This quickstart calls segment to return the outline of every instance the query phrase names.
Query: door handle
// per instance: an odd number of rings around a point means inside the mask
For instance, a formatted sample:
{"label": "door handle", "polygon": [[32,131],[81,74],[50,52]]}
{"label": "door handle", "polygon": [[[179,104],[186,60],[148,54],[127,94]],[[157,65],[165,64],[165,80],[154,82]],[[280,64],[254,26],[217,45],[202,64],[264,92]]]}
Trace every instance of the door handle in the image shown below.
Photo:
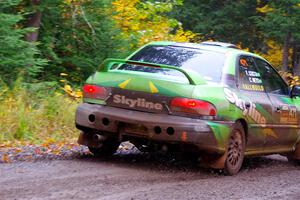
{"label": "door handle", "polygon": [[281,107],[277,106],[276,108],[276,112],[281,112]]}
{"label": "door handle", "polygon": [[289,106],[287,105],[279,105],[281,106],[277,106],[276,109],[277,112],[285,111],[289,111]]}
{"label": "door handle", "polygon": [[249,109],[251,107],[251,103],[250,102],[246,102],[245,105],[246,109]]}

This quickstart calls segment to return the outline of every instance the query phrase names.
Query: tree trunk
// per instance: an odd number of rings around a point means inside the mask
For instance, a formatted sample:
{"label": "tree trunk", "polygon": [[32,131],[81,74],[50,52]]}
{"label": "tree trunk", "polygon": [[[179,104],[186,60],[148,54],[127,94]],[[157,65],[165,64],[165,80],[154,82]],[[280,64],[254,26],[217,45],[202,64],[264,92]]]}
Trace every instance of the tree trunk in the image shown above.
{"label": "tree trunk", "polygon": [[294,74],[296,67],[296,54],[297,48],[296,50],[296,45],[294,42],[292,45],[292,70]]}
{"label": "tree trunk", "polygon": [[283,49],[282,56],[282,70],[284,71],[288,71],[289,67],[288,68],[289,60],[289,44],[291,37],[291,32],[287,32],[286,36],[285,36]]}
{"label": "tree trunk", "polygon": [[[38,40],[39,30],[39,29],[41,25],[41,21],[42,15],[41,11],[36,11],[36,12],[30,15],[29,16],[27,20],[27,27],[34,28],[35,28],[35,31],[27,34],[25,40],[31,42],[36,42]],[[32,0],[31,2],[33,7],[37,6],[39,5],[41,0]]]}
{"label": "tree trunk", "polygon": [[294,75],[298,75],[299,77],[300,73],[300,44],[296,43],[295,43],[293,47],[293,71]]}

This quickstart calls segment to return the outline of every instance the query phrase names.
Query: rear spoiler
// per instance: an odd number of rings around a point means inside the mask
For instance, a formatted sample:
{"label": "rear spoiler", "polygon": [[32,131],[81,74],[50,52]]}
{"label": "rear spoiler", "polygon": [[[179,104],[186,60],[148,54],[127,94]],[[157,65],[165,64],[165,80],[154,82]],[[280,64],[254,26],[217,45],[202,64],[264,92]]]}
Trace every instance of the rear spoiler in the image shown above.
{"label": "rear spoiler", "polygon": [[191,85],[194,85],[205,84],[205,80],[198,76],[196,78],[194,70],[189,72],[188,70],[173,66],[161,64],[159,64],[144,62],[130,60],[116,59],[109,58],[105,60],[104,60],[99,69],[100,72],[107,72],[116,64],[126,64],[135,65],[143,67],[158,68],[165,69],[169,69],[178,71],[185,75]]}

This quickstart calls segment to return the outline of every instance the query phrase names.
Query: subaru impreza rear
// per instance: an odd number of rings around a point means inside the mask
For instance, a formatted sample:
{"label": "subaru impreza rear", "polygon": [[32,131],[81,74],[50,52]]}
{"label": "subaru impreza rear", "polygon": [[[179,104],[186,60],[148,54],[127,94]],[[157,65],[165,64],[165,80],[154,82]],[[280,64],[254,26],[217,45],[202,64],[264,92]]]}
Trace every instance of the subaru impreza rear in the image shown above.
{"label": "subaru impreza rear", "polygon": [[235,112],[229,109],[231,105],[225,97],[224,88],[233,83],[234,71],[229,67],[233,61],[230,53],[229,48],[222,48],[209,45],[204,45],[185,43],[161,42],[154,42],[143,47],[124,60],[120,59],[108,59],[103,62],[96,73],[89,77],[83,88],[84,97],[83,102],[78,108],[76,114],[76,127],[82,131],[78,140],[80,144],[88,146],[91,152],[96,156],[112,155],[122,141],[131,141],[138,149],[155,151],[163,148],[172,151],[199,153],[210,167],[219,168],[224,168],[224,155],[226,151],[228,138],[237,117]]}

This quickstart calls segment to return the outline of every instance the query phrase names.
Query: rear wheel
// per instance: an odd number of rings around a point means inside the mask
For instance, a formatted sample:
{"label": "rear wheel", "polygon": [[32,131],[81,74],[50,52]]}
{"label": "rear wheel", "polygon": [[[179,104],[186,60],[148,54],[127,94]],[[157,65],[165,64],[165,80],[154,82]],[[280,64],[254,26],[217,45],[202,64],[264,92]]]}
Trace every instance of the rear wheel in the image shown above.
{"label": "rear wheel", "polygon": [[296,146],[295,151],[291,153],[288,155],[287,156],[288,160],[293,163],[299,165],[300,165],[300,144],[299,142]]}
{"label": "rear wheel", "polygon": [[300,165],[300,160],[291,158],[292,157],[287,157],[289,162],[296,165]]}
{"label": "rear wheel", "polygon": [[113,138],[108,138],[99,145],[100,146],[96,148],[94,147],[88,147],[91,153],[96,157],[104,157],[113,155],[117,150],[120,144],[120,142]]}
{"label": "rear wheel", "polygon": [[243,126],[239,123],[237,123],[234,127],[229,137],[228,146],[228,148],[226,154],[226,158],[225,162],[224,173],[230,175],[234,175],[238,173],[242,166],[243,160],[244,160],[245,144],[245,137],[244,130]]}

